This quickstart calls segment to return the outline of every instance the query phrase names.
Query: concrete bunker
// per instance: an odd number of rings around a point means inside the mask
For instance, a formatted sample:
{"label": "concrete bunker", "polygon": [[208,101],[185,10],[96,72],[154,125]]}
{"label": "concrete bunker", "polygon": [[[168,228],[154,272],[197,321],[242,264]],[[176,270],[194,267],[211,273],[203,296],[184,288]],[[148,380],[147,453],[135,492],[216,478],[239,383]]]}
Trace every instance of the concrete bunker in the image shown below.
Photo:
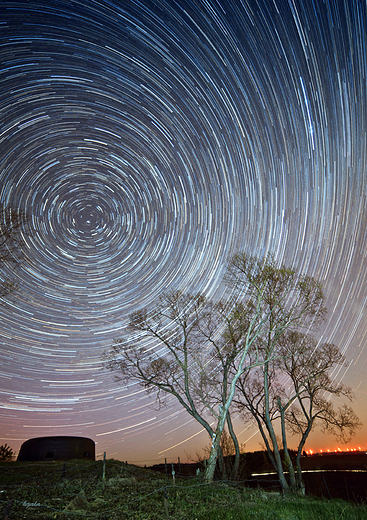
{"label": "concrete bunker", "polygon": [[51,437],[42,437],[30,439],[24,442],[21,447],[17,459],[19,461],[38,461],[57,460],[86,459],[95,460],[95,444],[92,439],[83,437],[65,436],[53,436]]}

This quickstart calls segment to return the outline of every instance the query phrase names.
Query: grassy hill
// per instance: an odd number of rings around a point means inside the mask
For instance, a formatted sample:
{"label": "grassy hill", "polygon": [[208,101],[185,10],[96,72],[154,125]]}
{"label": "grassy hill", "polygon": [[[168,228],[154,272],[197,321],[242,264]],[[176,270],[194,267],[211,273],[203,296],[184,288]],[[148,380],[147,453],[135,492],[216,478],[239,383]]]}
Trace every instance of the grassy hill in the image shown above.
{"label": "grassy hill", "polygon": [[151,470],[112,460],[106,461],[105,476],[103,480],[103,461],[92,461],[73,460],[65,462],[16,462],[0,463],[0,519],[79,519],[83,518],[103,520],[112,519],[135,519],[216,520],[245,520],[249,519],[266,520],[363,520],[367,519],[367,506],[332,500],[322,500],[310,497],[284,499],[279,493],[247,488],[244,482],[226,483],[217,482],[207,486],[200,477],[176,477],[175,481]]}

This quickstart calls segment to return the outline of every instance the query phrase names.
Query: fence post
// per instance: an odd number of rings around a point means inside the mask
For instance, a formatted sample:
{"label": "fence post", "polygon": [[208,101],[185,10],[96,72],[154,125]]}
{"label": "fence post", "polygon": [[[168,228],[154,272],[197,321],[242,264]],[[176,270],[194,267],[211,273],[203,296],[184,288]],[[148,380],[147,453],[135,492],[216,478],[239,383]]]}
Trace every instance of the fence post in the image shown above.
{"label": "fence post", "polygon": [[105,482],[105,473],[106,457],[106,452],[104,452],[103,459],[103,474],[102,478]]}
{"label": "fence post", "polygon": [[181,475],[181,470],[180,461],[180,457],[178,457],[178,474]]}
{"label": "fence post", "polygon": [[172,461],[172,472],[173,482],[175,485],[175,474],[174,465]]}
{"label": "fence post", "polygon": [[168,501],[168,497],[166,487],[164,487],[164,498],[165,510],[166,518],[169,518]]}
{"label": "fence post", "polygon": [[165,457],[165,470],[166,478],[168,475],[167,464],[167,460]]}

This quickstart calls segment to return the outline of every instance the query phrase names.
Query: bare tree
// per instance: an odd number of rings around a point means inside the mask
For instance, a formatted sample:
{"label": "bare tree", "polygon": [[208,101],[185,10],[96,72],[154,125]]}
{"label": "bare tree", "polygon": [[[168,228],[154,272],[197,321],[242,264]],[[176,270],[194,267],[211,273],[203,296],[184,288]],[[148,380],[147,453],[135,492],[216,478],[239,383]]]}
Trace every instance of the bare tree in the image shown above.
{"label": "bare tree", "polygon": [[293,333],[284,337],[281,343],[281,356],[278,361],[280,370],[288,376],[291,382],[289,390],[282,396],[277,396],[277,402],[280,415],[284,439],[286,439],[285,427],[287,426],[291,432],[299,436],[296,459],[297,481],[297,488],[304,494],[304,489],[300,461],[304,446],[308,436],[314,427],[320,425],[323,431],[334,435],[340,442],[348,443],[362,425],[359,419],[351,407],[345,403],[336,408],[330,400],[331,397],[338,397],[346,399],[351,402],[355,398],[351,388],[344,384],[336,381],[332,376],[334,369],[346,365],[346,359],[335,344],[324,343],[319,346],[314,338],[301,334]]}
{"label": "bare tree", "polygon": [[[239,298],[254,309],[251,326],[257,329],[258,333],[253,337],[253,348],[248,351],[250,357],[244,362],[248,369],[252,366],[261,366],[262,378],[255,383],[257,387],[264,385],[262,398],[260,402],[251,396],[253,410],[257,418],[261,403],[264,420],[270,439],[275,465],[279,470],[282,487],[286,490],[287,484],[286,480],[282,480],[281,468],[282,462],[276,439],[276,434],[272,426],[273,422],[274,407],[270,400],[270,394],[268,386],[272,379],[272,367],[271,362],[278,356],[277,349],[280,338],[289,330],[314,328],[324,320],[326,313],[323,291],[320,283],[312,277],[300,274],[295,270],[283,265],[279,266],[272,256],[267,256],[261,259],[245,254],[236,254],[230,263],[227,276],[227,282],[235,289]],[[242,370],[242,375],[247,374],[246,370]]]}
{"label": "bare tree", "polygon": [[[206,308],[198,327],[207,345],[208,352],[200,371],[200,379],[195,393],[197,400],[201,405],[202,410],[208,409],[213,416],[218,420],[227,409],[226,422],[228,432],[224,429],[216,429],[215,433],[219,443],[218,454],[220,468],[222,472],[222,478],[226,479],[228,476],[233,480],[237,479],[240,460],[240,446],[235,433],[229,408],[235,386],[233,382],[233,377],[237,380],[238,374],[233,372],[233,364],[235,360],[240,360],[241,368],[243,364],[241,359],[248,348],[246,341],[246,336],[251,319],[250,308],[246,308],[239,302],[231,302],[225,304],[221,302],[217,303],[207,302]],[[228,435],[230,439],[230,443],[234,451],[234,462],[229,475],[227,465],[224,460],[228,446]]]}
{"label": "bare tree", "polygon": [[[24,234],[29,234],[29,218],[24,212],[13,207],[0,204],[0,269],[5,271],[4,267],[9,267],[13,270],[21,261],[23,256]],[[0,275],[0,300],[2,300],[8,295],[15,290],[16,285],[12,279],[4,273]]]}
{"label": "bare tree", "polygon": [[[279,418],[279,413],[276,400],[274,396],[282,395],[284,391],[283,387],[277,382],[276,373],[273,366],[265,356],[263,365],[256,367],[253,366],[242,375],[237,384],[237,388],[238,392],[233,401],[234,405],[241,414],[245,421],[254,421],[261,435],[270,460],[272,464],[277,472],[282,489],[285,493],[289,492],[289,486],[283,465],[283,455],[285,458],[285,463],[289,465],[289,453],[282,453],[282,448],[278,433],[273,423]],[[257,357],[261,356],[258,350]]]}
{"label": "bare tree", "polygon": [[[277,353],[271,361],[254,370],[246,372],[237,385],[239,392],[234,402],[247,418],[251,415],[256,422],[265,444],[271,461],[277,472],[284,493],[304,493],[304,486],[301,468],[301,457],[306,440],[311,431],[319,424],[324,431],[336,435],[339,439],[347,442],[361,425],[353,409],[345,404],[336,409],[329,400],[331,396],[352,399],[353,395],[349,387],[332,379],[331,374],[334,368],[345,364],[345,359],[336,346],[326,343],[319,346],[312,336],[293,331],[288,331],[278,340]],[[295,461],[292,460],[288,445],[288,432],[298,436]],[[281,451],[283,455],[283,461],[275,455]],[[276,434],[276,424],[278,424],[280,439]]]}
{"label": "bare tree", "polygon": [[[220,438],[226,423],[232,427],[229,415],[229,407],[235,391],[235,383],[228,378],[232,365],[233,357],[241,356],[244,346],[243,339],[247,329],[246,315],[238,305],[211,304],[201,295],[190,295],[179,292],[171,292],[162,297],[156,309],[150,313],[145,310],[134,313],[130,318],[129,339],[116,341],[105,357],[107,369],[120,372],[116,379],[122,382],[136,381],[145,388],[148,393],[155,392],[158,403],[162,405],[168,395],[174,396],[187,412],[205,428],[211,439],[211,451],[207,465],[205,477],[209,482],[213,479],[217,458],[220,454]],[[154,341],[154,346],[138,347],[144,339],[149,338]],[[218,356],[221,356],[222,365],[218,367]],[[233,442],[238,444],[232,428]]]}
{"label": "bare tree", "polygon": [[[166,395],[173,395],[187,411],[193,417],[206,429],[213,440],[205,477],[210,482],[213,478],[217,458],[220,453],[220,438],[226,424],[236,446],[235,438],[229,412],[239,378],[247,369],[248,353],[254,352],[252,358],[255,365],[265,361],[258,354],[259,339],[267,337],[269,360],[280,336],[290,327],[307,325],[322,318],[324,311],[322,290],[317,282],[312,278],[297,275],[294,270],[279,265],[270,257],[260,259],[239,253],[230,262],[226,279],[234,297],[225,303],[210,303],[201,295],[191,296],[175,291],[164,296],[155,310],[144,310],[134,313],[130,319],[130,337],[117,341],[106,355],[107,369],[120,372],[120,381],[137,381],[149,392],[155,391],[159,403],[163,402]],[[148,347],[138,347],[144,339],[149,338],[154,342]]]}

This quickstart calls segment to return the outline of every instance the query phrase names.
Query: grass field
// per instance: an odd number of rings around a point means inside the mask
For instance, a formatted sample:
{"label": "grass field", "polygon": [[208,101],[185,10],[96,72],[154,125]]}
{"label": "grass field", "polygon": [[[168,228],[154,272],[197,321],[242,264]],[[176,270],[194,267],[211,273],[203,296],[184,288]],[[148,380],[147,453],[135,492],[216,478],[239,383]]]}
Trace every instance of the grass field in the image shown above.
{"label": "grass field", "polygon": [[105,520],[110,519],[143,519],[232,520],[367,520],[367,505],[357,505],[341,501],[316,499],[311,497],[297,498],[284,498],[278,493],[246,488],[242,483],[224,483],[216,482],[211,485],[205,484],[200,477],[190,478],[168,478],[153,471],[112,460],[106,461],[105,476],[103,481],[103,461],[87,461],[75,460],[64,462],[20,462],[0,463],[0,518],[17,519],[78,519],[85,518]]}

